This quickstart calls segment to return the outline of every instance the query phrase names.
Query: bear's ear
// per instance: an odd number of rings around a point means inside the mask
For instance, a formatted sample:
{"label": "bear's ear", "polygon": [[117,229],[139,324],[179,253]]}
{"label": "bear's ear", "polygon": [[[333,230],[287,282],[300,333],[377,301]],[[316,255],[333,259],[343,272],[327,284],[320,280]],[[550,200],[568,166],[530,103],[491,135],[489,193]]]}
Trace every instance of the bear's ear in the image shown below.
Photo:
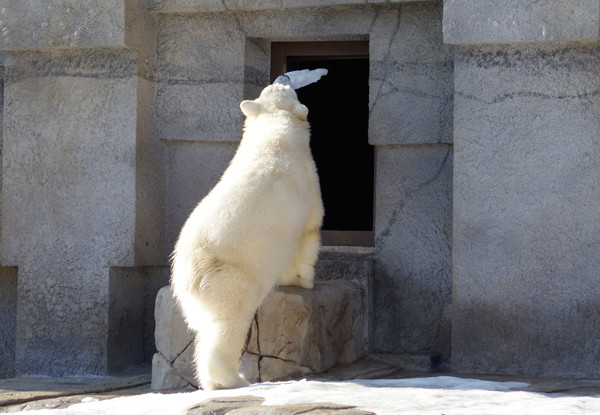
{"label": "bear's ear", "polygon": [[261,108],[260,104],[255,101],[249,100],[245,100],[241,102],[240,107],[245,116],[255,115],[259,113],[261,110]]}
{"label": "bear's ear", "polygon": [[298,119],[303,120],[303,121],[307,119],[308,112],[308,108],[305,105],[297,103],[292,106],[292,112]]}

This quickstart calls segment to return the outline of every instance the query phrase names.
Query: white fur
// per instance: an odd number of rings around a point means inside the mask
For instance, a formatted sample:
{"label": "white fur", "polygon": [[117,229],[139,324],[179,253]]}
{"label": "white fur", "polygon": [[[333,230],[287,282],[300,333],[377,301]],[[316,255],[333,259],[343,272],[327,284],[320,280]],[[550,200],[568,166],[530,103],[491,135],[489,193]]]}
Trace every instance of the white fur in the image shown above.
{"label": "white fur", "polygon": [[290,86],[275,84],[265,88],[257,100],[241,102],[241,108],[246,116],[243,138],[233,159],[219,182],[194,210],[183,227],[173,254],[171,283],[188,325],[197,332],[195,358],[197,374],[204,389],[230,388],[248,385],[238,367],[252,318],[269,291],[277,284],[312,288],[315,262],[318,256],[323,209],[316,169],[309,148],[309,126],[306,120],[308,109],[298,101],[296,94]]}

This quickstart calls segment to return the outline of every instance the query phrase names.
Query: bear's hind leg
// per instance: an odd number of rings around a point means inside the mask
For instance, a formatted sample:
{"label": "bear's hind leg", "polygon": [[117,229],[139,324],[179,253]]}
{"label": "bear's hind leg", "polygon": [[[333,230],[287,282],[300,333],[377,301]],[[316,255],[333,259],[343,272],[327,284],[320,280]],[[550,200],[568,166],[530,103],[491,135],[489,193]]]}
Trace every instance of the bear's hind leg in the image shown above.
{"label": "bear's hind leg", "polygon": [[200,300],[203,310],[204,319],[197,334],[194,357],[198,377],[204,390],[244,387],[250,384],[239,371],[239,363],[253,316],[262,299],[253,280],[239,272],[229,269],[205,276],[200,296]]}
{"label": "bear's hind leg", "polygon": [[[196,345],[194,355],[194,359],[196,366],[197,375],[204,390],[226,389],[244,387],[250,384],[239,371],[239,361],[242,353],[233,351],[226,349],[230,345],[225,345],[223,339],[207,338],[212,336],[205,332],[199,333],[196,337]],[[215,328],[208,326],[207,331]]]}

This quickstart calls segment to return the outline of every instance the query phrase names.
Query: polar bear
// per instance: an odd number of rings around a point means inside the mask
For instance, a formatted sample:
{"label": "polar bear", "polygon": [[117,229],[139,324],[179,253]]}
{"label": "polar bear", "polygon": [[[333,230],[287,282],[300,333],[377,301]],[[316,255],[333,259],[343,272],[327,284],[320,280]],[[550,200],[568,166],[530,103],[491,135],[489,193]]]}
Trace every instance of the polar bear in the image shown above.
{"label": "polar bear", "polygon": [[242,139],[234,157],[218,183],[197,206],[183,226],[172,256],[172,288],[189,327],[196,332],[195,361],[197,375],[204,389],[233,388],[249,385],[243,375],[239,373],[239,362],[253,316],[268,293],[277,285],[293,285],[309,289],[313,287],[314,268],[320,245],[320,230],[324,213],[316,167],[309,148],[310,128],[307,119],[308,109],[298,101],[296,93],[289,83],[268,85],[256,100],[245,100],[239,106],[246,117]]}

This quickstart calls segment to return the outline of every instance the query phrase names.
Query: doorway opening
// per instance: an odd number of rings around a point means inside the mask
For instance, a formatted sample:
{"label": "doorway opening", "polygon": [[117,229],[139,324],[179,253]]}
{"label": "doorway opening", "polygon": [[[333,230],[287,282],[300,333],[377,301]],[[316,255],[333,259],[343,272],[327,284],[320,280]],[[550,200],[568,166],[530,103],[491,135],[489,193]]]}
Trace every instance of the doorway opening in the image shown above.
{"label": "doorway opening", "polygon": [[271,83],[278,76],[291,70],[326,68],[330,72],[318,82],[296,90],[299,100],[309,108],[308,120],[311,125],[311,150],[318,170],[325,213],[322,231],[322,241],[324,245],[372,246],[374,242],[373,222],[374,202],[374,147],[368,144],[368,103],[369,95],[368,84],[369,74],[368,41],[349,41],[345,42],[272,42],[271,47]]}

